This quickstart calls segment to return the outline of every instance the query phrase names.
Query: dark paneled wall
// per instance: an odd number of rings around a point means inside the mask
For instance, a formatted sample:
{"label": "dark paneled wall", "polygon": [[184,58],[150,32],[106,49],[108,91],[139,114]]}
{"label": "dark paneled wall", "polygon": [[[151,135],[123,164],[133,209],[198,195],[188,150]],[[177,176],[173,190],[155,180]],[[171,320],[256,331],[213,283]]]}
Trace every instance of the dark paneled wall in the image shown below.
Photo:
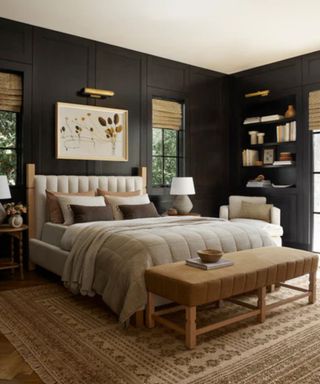
{"label": "dark paneled wall", "polygon": [[[228,150],[227,96],[228,78],[222,74],[109,45],[8,20],[0,19],[0,70],[20,72],[24,79],[23,131],[23,163],[36,162],[37,173],[72,174],[113,174],[120,175],[135,174],[139,166],[151,166],[151,96],[160,96],[184,101],[186,108],[186,174],[194,177],[197,193],[193,198],[195,209],[203,214],[210,215],[217,214],[219,206],[228,192]],[[129,109],[129,162],[59,160],[55,159],[55,105],[56,101]],[[113,98],[97,101],[79,96],[77,91],[86,86],[112,90],[116,93]],[[149,190],[163,209],[170,205],[171,199],[167,190]],[[14,190],[14,196],[23,197],[24,186],[22,185]]]}

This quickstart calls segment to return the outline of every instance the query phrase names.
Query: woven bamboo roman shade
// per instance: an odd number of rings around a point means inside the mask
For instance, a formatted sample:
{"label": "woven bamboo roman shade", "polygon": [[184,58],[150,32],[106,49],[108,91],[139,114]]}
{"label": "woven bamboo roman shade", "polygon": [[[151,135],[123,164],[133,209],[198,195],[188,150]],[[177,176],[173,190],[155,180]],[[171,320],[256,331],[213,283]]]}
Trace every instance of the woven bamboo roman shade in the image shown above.
{"label": "woven bamboo roman shade", "polygon": [[182,129],[182,104],[172,101],[157,99],[152,99],[152,128],[160,128],[167,129],[178,130]]}
{"label": "woven bamboo roman shade", "polygon": [[309,92],[309,130],[320,130],[320,90],[316,90],[316,91]]}
{"label": "woven bamboo roman shade", "polygon": [[20,76],[15,74],[7,73],[0,72],[0,110],[5,111],[16,112],[20,112],[22,103],[22,80]]}

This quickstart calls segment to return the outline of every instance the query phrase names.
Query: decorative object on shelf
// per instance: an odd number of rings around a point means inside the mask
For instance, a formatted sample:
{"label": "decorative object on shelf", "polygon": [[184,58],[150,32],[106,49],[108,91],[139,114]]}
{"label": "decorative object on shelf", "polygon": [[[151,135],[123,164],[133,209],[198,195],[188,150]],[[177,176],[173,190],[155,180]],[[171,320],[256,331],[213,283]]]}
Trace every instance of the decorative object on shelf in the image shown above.
{"label": "decorative object on shelf", "polygon": [[16,228],[20,227],[23,223],[23,219],[22,214],[26,213],[27,212],[27,208],[21,203],[15,204],[17,203],[12,202],[4,205],[4,208],[9,219],[8,218],[9,225],[15,228]]}
{"label": "decorative object on shelf", "polygon": [[249,180],[246,185],[246,187],[255,188],[267,188],[271,187],[271,182],[270,180],[266,180],[264,175],[260,174],[253,180]]}
{"label": "decorative object on shelf", "polygon": [[[6,175],[0,175],[0,200],[3,199],[10,199],[11,197],[11,195],[9,187],[8,180]],[[2,224],[5,219],[7,215],[6,211],[4,207],[0,201],[0,224]]]}
{"label": "decorative object on shelf", "polygon": [[264,97],[269,96],[270,92],[270,90],[260,90],[262,91],[258,91],[250,93],[245,94],[245,98],[258,97],[258,96],[260,97]]}
{"label": "decorative object on shelf", "polygon": [[275,156],[275,149],[273,148],[264,148],[263,151],[263,164],[266,165],[273,165]]}
{"label": "decorative object on shelf", "polygon": [[291,118],[295,117],[296,113],[296,112],[293,105],[289,104],[291,105],[288,105],[288,107],[284,115],[286,119],[287,118]]}
{"label": "decorative object on shelf", "polygon": [[280,152],[279,159],[281,161],[292,161],[293,159],[293,154],[290,152]]}
{"label": "decorative object on shelf", "polygon": [[172,181],[171,186],[170,194],[175,196],[173,203],[173,207],[181,214],[185,214],[190,212],[193,206],[193,205],[188,195],[195,195],[195,190],[194,185],[192,177],[173,177]]}
{"label": "decorative object on shelf", "polygon": [[263,161],[259,160],[256,160],[254,164],[256,166],[263,166]]}
{"label": "decorative object on shelf", "polygon": [[70,104],[58,102],[56,105],[56,158],[61,159],[98,160],[121,161],[128,161],[128,110],[115,109],[85,105]]}
{"label": "decorative object on shelf", "polygon": [[221,250],[209,249],[204,249],[206,250],[201,250],[197,251],[197,253],[200,258],[202,262],[207,263],[215,263],[219,261],[223,255],[224,254]]}
{"label": "decorative object on shelf", "polygon": [[257,143],[257,137],[258,131],[249,131],[248,133],[250,136],[250,144],[252,145],[256,145]]}
{"label": "decorative object on shelf", "polygon": [[263,132],[258,132],[257,135],[258,140],[258,144],[264,144],[264,139],[265,133]]}
{"label": "decorative object on shelf", "polygon": [[113,97],[115,93],[112,91],[108,90],[104,90],[86,87],[80,91],[81,96],[82,95],[88,97],[99,99],[104,99],[108,97]]}

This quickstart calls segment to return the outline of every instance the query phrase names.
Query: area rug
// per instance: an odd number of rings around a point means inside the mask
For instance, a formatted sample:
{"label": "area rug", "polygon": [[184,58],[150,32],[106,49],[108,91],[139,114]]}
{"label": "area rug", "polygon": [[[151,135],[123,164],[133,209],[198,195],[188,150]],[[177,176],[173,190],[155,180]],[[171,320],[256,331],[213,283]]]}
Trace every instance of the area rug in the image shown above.
{"label": "area rug", "polygon": [[[279,308],[270,313],[265,323],[259,324],[253,319],[198,337],[198,346],[193,350],[187,350],[184,345],[183,338],[170,331],[159,326],[152,330],[135,328],[130,325],[127,329],[118,324],[116,318],[98,298],[93,299],[73,295],[57,284],[47,285],[2,292],[0,294],[0,330],[15,347],[46,384],[143,384],[225,384],[316,383],[320,382],[320,307],[319,302],[313,305],[306,305],[305,299]],[[243,311],[241,307],[227,303],[223,308],[200,311],[200,322],[205,323],[214,316],[218,319],[227,314]],[[288,289],[282,289],[269,295],[268,300],[290,296]],[[299,279],[299,284],[305,284],[307,280]]]}

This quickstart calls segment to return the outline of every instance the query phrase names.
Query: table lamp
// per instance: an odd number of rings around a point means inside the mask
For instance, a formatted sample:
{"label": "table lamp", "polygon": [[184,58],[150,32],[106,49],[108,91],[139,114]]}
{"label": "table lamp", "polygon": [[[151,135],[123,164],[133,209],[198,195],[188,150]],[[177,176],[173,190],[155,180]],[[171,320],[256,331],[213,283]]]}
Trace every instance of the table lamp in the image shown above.
{"label": "table lamp", "polygon": [[[8,180],[6,175],[0,175],[0,200],[3,199],[7,199],[11,198],[11,195],[9,187]],[[7,215],[5,210],[3,206],[0,201],[0,225],[4,221]]]}
{"label": "table lamp", "polygon": [[195,195],[195,190],[194,185],[192,177],[173,177],[172,181],[171,186],[170,194],[175,196],[173,203],[173,207],[177,210],[179,214],[186,214],[190,212],[193,206],[193,205],[188,195]]}

